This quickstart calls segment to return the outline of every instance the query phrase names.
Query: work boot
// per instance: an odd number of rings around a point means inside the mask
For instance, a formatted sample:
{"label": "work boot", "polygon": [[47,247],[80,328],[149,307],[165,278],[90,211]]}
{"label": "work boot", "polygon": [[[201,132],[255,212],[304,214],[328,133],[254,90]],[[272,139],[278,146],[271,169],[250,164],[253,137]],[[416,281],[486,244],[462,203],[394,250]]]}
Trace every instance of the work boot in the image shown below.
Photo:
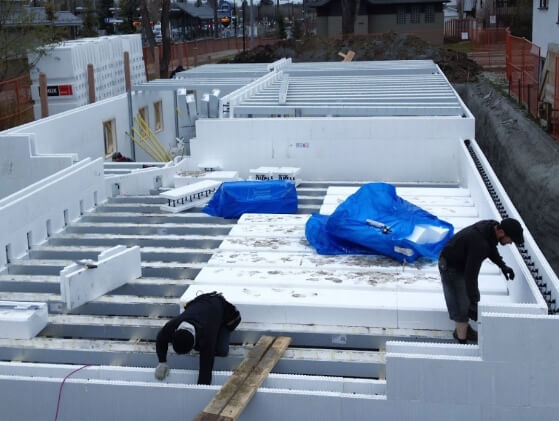
{"label": "work boot", "polygon": [[467,336],[467,340],[477,343],[478,339],[478,332],[475,330],[469,325],[468,324]]}
{"label": "work boot", "polygon": [[453,333],[453,338],[461,344],[467,344],[467,339],[461,339],[458,337],[456,329],[455,329]]}

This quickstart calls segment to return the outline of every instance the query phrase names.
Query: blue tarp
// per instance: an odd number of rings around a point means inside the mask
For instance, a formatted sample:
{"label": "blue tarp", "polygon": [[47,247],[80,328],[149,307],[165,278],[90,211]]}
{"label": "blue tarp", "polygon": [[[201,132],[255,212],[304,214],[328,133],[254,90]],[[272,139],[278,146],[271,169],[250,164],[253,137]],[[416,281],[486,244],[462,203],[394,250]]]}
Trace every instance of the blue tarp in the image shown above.
{"label": "blue tarp", "polygon": [[228,218],[238,218],[244,213],[297,213],[298,201],[296,189],[294,183],[290,181],[280,180],[272,181],[252,181],[224,182],[215,193],[203,210],[206,214]]}
{"label": "blue tarp", "polygon": [[412,262],[422,256],[432,260],[437,259],[443,247],[453,234],[453,226],[411,203],[397,196],[395,187],[385,183],[371,183],[363,186],[339,206],[331,216],[313,214],[306,224],[306,237],[319,254],[379,254],[391,257],[401,262]]}

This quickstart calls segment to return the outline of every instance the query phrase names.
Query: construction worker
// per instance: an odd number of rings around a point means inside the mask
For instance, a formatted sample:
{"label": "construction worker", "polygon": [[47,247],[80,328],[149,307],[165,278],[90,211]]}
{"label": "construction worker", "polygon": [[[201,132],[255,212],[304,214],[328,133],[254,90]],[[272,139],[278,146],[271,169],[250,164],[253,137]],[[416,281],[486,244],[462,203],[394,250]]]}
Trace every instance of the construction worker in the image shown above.
{"label": "construction worker", "polygon": [[168,343],[172,343],[174,351],[178,354],[186,354],[193,348],[200,352],[198,384],[211,384],[214,361],[215,356],[223,357],[228,355],[230,333],[237,327],[241,320],[240,314],[234,305],[230,303],[219,293],[213,292],[200,295],[185,305],[185,310],[179,315],[167,322],[159,332],[156,339],[156,351],[159,362],[155,371],[155,377],[160,380],[165,379],[170,371],[167,362]]}
{"label": "construction worker", "polygon": [[470,319],[477,321],[477,306],[480,299],[480,294],[478,286],[478,275],[483,261],[488,258],[499,267],[507,280],[513,280],[515,275],[513,270],[505,264],[497,249],[497,244],[505,245],[513,243],[520,244],[524,243],[522,226],[516,219],[506,218],[499,223],[493,220],[483,220],[465,228],[454,235],[445,246],[440,255],[438,264],[441,277],[444,295],[450,318],[457,324],[452,336],[460,343],[465,344],[468,340],[477,342],[477,332],[469,324]]}

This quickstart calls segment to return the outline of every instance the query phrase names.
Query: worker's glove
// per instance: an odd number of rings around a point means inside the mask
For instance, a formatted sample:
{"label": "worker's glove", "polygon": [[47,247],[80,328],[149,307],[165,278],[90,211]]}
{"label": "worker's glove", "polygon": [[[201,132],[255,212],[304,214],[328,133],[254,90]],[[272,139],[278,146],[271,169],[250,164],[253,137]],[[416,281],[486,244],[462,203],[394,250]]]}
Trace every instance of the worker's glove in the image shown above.
{"label": "worker's glove", "polygon": [[165,363],[159,363],[156,368],[155,371],[155,377],[159,380],[163,380],[168,376],[169,372],[169,368],[167,364]]}
{"label": "worker's glove", "polygon": [[505,265],[506,266],[501,267],[501,270],[507,280],[513,280],[515,276],[513,269]]}

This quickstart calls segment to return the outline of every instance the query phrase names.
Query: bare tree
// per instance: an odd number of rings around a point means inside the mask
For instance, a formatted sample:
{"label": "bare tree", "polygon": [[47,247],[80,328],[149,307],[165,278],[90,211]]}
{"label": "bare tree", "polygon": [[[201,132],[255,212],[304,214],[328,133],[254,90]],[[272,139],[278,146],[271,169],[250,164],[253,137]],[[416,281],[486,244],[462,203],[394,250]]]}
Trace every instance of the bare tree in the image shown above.
{"label": "bare tree", "polygon": [[354,33],[355,21],[358,8],[358,0],[341,0],[342,14],[342,35],[350,34]]}
{"label": "bare tree", "polygon": [[169,17],[170,5],[170,0],[162,0],[161,9],[161,28],[162,40],[163,52],[162,57],[160,61],[160,74],[162,78],[167,78],[169,73],[170,49],[171,41],[169,31],[170,21]]}
{"label": "bare tree", "polygon": [[[0,0],[0,80],[15,77],[28,72],[49,49],[46,45],[54,43],[62,39],[62,33],[54,26],[54,10],[47,8],[47,21],[41,21],[41,16],[32,8],[23,7],[21,2],[6,0]],[[29,63],[27,57],[28,53],[35,58]]]}

